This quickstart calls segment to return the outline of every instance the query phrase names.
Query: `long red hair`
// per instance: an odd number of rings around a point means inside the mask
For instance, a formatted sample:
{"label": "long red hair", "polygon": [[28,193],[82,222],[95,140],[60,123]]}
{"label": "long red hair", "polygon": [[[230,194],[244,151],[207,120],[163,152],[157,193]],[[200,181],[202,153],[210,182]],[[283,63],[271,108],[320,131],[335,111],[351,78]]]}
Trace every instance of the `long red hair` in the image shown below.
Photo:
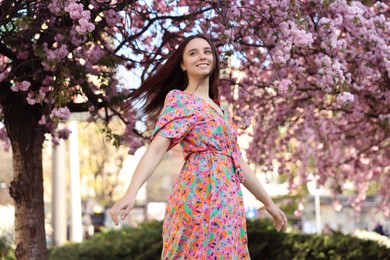
{"label": "long red hair", "polygon": [[141,100],[145,101],[142,108],[145,115],[149,115],[151,119],[155,119],[161,111],[166,97],[167,93],[173,89],[185,90],[188,84],[188,80],[185,72],[182,71],[181,66],[184,50],[188,43],[195,38],[201,38],[207,41],[210,45],[214,56],[215,66],[209,76],[209,95],[211,99],[219,100],[218,86],[220,65],[219,56],[217,53],[217,49],[209,37],[203,34],[197,34],[185,38],[162,66],[158,69],[156,73],[152,75],[144,81],[138,89],[133,92],[130,98],[130,101]]}

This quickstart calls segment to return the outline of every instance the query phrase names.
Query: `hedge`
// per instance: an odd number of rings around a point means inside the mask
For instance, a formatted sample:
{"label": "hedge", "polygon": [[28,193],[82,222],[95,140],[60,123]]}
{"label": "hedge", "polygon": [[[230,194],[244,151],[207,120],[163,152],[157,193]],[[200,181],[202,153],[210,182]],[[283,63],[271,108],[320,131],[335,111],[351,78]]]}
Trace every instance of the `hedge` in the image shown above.
{"label": "hedge", "polygon": [[[330,235],[312,235],[292,233],[276,232],[271,223],[263,220],[247,221],[248,239],[249,241],[248,246],[252,259],[270,259],[274,260],[299,259],[358,259],[371,260],[390,259],[390,249],[380,245],[374,241],[360,239],[339,233],[335,233]],[[61,247],[56,247],[49,250],[49,259],[53,260],[68,259],[72,259],[87,260],[91,259],[102,260],[130,259],[134,260],[141,259],[160,259],[162,247],[161,232],[161,222],[153,222],[143,224],[136,228],[128,228],[120,230],[107,230],[97,234],[91,239],[78,244],[71,244]]]}

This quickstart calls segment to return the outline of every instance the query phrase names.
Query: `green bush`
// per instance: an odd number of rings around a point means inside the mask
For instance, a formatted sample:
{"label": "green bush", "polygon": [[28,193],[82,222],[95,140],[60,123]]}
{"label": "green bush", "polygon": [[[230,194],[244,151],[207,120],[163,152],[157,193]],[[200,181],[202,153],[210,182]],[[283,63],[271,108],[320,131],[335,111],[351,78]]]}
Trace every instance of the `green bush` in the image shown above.
{"label": "green bush", "polygon": [[3,260],[11,260],[15,259],[15,256],[14,251],[9,241],[6,236],[0,236],[0,259]]}
{"label": "green bush", "polygon": [[97,234],[91,239],[79,244],[71,244],[61,247],[56,247],[49,250],[49,259],[53,259],[57,260],[64,259],[85,260],[89,259],[104,260],[108,259],[112,260],[127,259],[137,260],[146,259],[159,259],[162,249],[162,236],[161,238],[162,227],[161,222],[154,221],[148,223],[142,224],[137,228],[126,228],[119,230],[109,230]]}
{"label": "green bush", "polygon": [[[384,259],[389,259],[390,253],[390,249],[379,245],[373,241],[368,241],[337,233],[330,235],[310,235],[280,232],[276,232],[270,222],[261,220],[247,221],[249,245],[249,250],[251,254],[251,258],[255,260],[260,259],[284,260],[289,259],[361,259],[368,260],[373,259],[377,260]],[[108,259],[112,260],[121,259],[160,259],[162,247],[161,232],[161,222],[155,221],[141,225],[139,228],[130,228],[119,230],[110,230],[97,234],[91,239],[79,244],[71,244],[61,247],[52,248],[49,252],[49,259],[58,260],[66,259],[79,260],[96,259]]]}
{"label": "green bush", "polygon": [[294,260],[307,259],[344,259],[342,260],[354,259],[371,260],[390,259],[390,249],[380,245],[374,241],[360,239],[339,233],[334,233],[330,235],[314,235],[291,233],[276,232],[271,222],[256,220],[247,222],[248,236],[249,241],[248,246],[252,259],[266,259],[281,260],[290,259]]}

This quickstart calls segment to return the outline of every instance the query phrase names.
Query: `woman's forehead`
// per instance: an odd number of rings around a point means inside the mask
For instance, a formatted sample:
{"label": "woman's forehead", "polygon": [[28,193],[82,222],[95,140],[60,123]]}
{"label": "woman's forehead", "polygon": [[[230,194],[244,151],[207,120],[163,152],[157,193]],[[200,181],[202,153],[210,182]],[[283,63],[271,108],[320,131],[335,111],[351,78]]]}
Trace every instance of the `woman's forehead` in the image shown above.
{"label": "woman's forehead", "polygon": [[204,39],[202,38],[195,38],[191,40],[190,40],[186,46],[185,49],[187,51],[193,49],[200,49],[211,48],[210,44]]}

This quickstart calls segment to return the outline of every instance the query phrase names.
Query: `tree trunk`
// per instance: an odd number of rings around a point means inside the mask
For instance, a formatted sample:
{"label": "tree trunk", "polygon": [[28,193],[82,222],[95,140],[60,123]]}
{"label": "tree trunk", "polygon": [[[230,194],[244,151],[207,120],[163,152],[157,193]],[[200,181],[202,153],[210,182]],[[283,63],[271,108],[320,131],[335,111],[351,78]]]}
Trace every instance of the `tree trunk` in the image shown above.
{"label": "tree trunk", "polygon": [[28,105],[23,102],[14,100],[11,104],[4,105],[5,125],[12,145],[13,155],[13,165],[14,177],[10,189],[10,195],[14,199],[15,211],[15,225],[16,253],[17,259],[25,260],[38,259],[47,259],[46,236],[45,237],[44,216],[43,185],[42,154],[42,147],[44,139],[44,133],[42,128],[38,123],[40,108]]}

